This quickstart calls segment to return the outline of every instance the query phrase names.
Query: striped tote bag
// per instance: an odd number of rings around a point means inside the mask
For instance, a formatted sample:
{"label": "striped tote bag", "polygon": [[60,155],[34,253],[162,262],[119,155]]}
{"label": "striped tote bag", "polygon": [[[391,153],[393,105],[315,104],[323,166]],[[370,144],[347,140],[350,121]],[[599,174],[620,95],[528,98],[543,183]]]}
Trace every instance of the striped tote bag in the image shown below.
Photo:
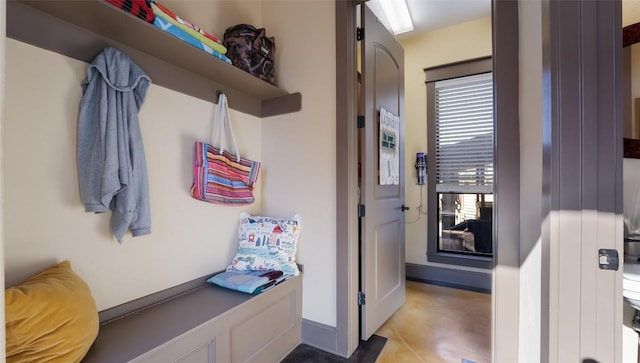
{"label": "striped tote bag", "polygon": [[[230,122],[226,97],[224,94],[220,94],[212,129],[212,143],[208,143],[196,141],[194,151],[193,182],[190,193],[193,198],[212,203],[226,205],[246,205],[254,202],[253,187],[257,180],[260,167],[260,162],[250,160],[239,155]],[[225,149],[227,137],[229,138],[235,154]],[[220,147],[212,145],[216,141],[220,142]]]}

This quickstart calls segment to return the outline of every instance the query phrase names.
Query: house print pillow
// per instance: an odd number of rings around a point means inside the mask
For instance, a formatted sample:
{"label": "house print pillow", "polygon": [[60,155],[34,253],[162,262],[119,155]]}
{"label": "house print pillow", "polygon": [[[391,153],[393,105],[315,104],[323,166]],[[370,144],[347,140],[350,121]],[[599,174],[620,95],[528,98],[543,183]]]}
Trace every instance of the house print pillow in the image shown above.
{"label": "house print pillow", "polygon": [[281,270],[287,277],[299,275],[299,271],[295,261],[301,223],[299,215],[296,215],[292,218],[277,218],[258,216],[253,216],[243,211],[240,215],[239,236],[239,242],[237,251],[227,271],[238,270]]}

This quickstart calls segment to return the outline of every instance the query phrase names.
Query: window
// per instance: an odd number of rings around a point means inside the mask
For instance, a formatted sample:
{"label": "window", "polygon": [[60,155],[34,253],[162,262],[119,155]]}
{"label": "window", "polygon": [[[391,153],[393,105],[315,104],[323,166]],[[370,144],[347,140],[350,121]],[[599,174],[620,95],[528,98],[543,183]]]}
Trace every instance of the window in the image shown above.
{"label": "window", "polygon": [[492,242],[493,208],[493,82],[490,57],[483,59],[425,70],[427,75],[429,150],[429,164],[428,189],[430,202],[428,244],[428,260],[433,261],[483,267],[490,265],[493,254]]}

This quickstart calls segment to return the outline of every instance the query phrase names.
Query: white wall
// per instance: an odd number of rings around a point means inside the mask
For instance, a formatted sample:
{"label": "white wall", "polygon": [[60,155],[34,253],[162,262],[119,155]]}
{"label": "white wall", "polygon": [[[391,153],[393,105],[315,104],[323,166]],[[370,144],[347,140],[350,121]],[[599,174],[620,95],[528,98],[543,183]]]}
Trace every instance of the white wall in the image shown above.
{"label": "white wall", "polygon": [[302,1],[273,1],[265,4],[263,11],[264,26],[268,29],[268,34],[276,37],[276,64],[278,82],[285,90],[302,92],[302,108],[301,112],[267,118],[262,121],[262,156],[265,167],[265,181],[263,190],[264,212],[272,215],[285,216],[300,213],[302,220],[302,225],[298,255],[298,262],[304,264],[303,318],[336,327],[336,212],[335,75],[335,6],[333,1],[306,0]]}
{"label": "white wall", "polygon": [[[9,39],[7,43],[7,74],[5,131],[2,146],[5,157],[5,271],[7,285],[18,283],[33,273],[59,260],[70,259],[73,267],[89,284],[101,310],[225,268],[233,256],[237,234],[237,217],[242,208],[215,205],[191,199],[189,193],[192,177],[193,142],[208,138],[214,108],[213,104],[156,86],[150,88],[139,116],[146,154],[151,201],[152,235],[133,238],[128,233],[121,246],[109,233],[109,214],[85,213],[79,197],[75,157],[77,113],[81,94],[80,83],[84,78],[87,64]],[[261,159],[261,122],[258,118],[232,111],[231,115],[242,153],[250,158]],[[263,177],[256,187],[257,202],[246,209],[252,212],[260,211]]]}
{"label": "white wall", "polygon": [[[406,202],[411,208],[406,217],[407,222],[415,222],[406,224],[406,262],[425,265],[444,266],[452,269],[456,266],[428,263],[426,259],[427,237],[427,220],[426,215],[418,216],[417,207],[420,203],[420,191],[421,187],[416,185],[415,156],[417,152],[426,152],[427,148],[426,105],[426,92],[424,68],[491,55],[492,51],[491,34],[491,17],[481,19],[441,29],[421,35],[399,41],[405,50],[405,105],[406,109],[405,158],[405,165],[406,175],[405,184]],[[423,198],[422,202],[426,210],[427,200],[427,187],[423,186]],[[464,268],[468,270],[487,272],[483,269]]]}
{"label": "white wall", "polygon": [[538,1],[520,1],[519,35],[520,48],[520,199],[520,241],[521,249],[520,264],[520,330],[519,361],[523,363],[530,362],[540,362],[541,302],[541,261],[542,257],[541,240],[542,210],[541,200],[542,184],[542,19],[542,3]]}

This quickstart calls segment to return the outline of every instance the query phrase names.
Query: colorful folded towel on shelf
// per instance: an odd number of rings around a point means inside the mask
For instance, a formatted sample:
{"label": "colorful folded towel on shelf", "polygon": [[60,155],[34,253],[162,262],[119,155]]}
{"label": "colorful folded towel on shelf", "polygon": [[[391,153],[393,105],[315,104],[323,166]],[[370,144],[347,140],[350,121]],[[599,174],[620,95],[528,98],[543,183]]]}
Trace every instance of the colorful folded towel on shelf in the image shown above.
{"label": "colorful folded towel on shelf", "polygon": [[115,6],[128,12],[139,18],[153,24],[155,17],[153,10],[149,4],[146,0],[105,0]]}
{"label": "colorful folded towel on shelf", "polygon": [[154,2],[156,6],[166,14],[178,22],[189,27],[194,30],[206,37],[217,43],[222,44],[222,41],[213,35],[205,31],[193,24],[181,18],[160,3]]}
{"label": "colorful folded towel on shelf", "polygon": [[[192,37],[201,42],[208,47],[223,55],[226,54],[227,50],[223,45],[211,39],[200,32],[196,30],[192,27],[184,23],[184,21],[181,22],[177,20],[178,16],[175,20],[170,14],[164,11],[165,7],[156,2],[152,2],[151,5],[156,18],[159,17],[175,26]],[[171,14],[175,15],[174,13],[169,10]]]}
{"label": "colorful folded towel on shelf", "polygon": [[282,271],[274,270],[245,270],[241,271],[235,270],[233,271],[227,271],[216,274],[207,280],[207,282],[229,289],[251,294],[258,294],[267,290],[275,286],[286,279]]}
{"label": "colorful folded towel on shelf", "polygon": [[233,64],[229,58],[196,39],[160,16],[156,16],[154,22],[153,20],[153,25],[197,48],[204,51],[209,54],[229,64]]}

